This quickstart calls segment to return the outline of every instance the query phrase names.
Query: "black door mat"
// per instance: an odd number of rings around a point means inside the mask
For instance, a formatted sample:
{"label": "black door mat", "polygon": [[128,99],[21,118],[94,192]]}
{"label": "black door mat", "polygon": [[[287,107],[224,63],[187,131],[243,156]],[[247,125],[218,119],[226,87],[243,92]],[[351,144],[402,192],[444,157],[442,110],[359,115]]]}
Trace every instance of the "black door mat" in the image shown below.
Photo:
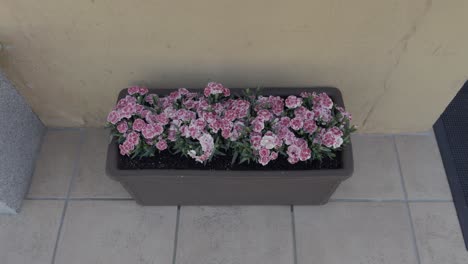
{"label": "black door mat", "polygon": [[468,250],[468,80],[448,106],[434,125],[434,130],[452,194],[454,203],[465,242],[465,246]]}

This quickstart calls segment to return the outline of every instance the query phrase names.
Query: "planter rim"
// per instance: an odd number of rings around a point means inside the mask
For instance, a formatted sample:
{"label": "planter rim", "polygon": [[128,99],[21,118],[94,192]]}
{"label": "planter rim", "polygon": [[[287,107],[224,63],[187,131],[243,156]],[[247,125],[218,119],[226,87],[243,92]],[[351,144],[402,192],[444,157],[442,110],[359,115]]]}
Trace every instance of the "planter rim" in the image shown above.
{"label": "planter rim", "polygon": [[[337,177],[344,180],[352,175],[354,168],[353,164],[352,145],[350,142],[342,151],[343,167],[338,169],[300,170],[201,170],[179,169],[146,169],[124,170],[119,169],[117,165],[119,154],[116,140],[113,138],[108,147],[106,163],[106,174],[114,179],[122,177],[147,177],[164,179],[177,177],[182,178],[213,178],[258,179],[277,178],[302,179],[314,177],[327,179]],[[260,94],[267,95],[298,95],[302,92],[326,92],[338,106],[345,108],[340,90],[333,87],[270,87],[266,87],[261,90]],[[149,89],[149,93],[155,93],[161,95],[167,95],[175,89]],[[117,101],[125,96],[128,89],[124,89],[120,91]],[[186,88],[192,91],[199,92],[204,90],[200,88]],[[244,90],[240,88],[230,88],[232,93]]]}

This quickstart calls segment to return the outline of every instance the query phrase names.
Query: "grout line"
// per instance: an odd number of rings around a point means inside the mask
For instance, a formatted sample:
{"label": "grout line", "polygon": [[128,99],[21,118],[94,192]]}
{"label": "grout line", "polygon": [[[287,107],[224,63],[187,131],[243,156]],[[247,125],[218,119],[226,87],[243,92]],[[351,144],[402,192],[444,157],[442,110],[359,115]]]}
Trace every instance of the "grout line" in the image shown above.
{"label": "grout line", "polygon": [[297,264],[298,263],[297,252],[296,232],[295,217],[294,208],[294,204],[290,206],[291,215],[292,233],[293,259],[293,264]]}
{"label": "grout line", "polygon": [[85,131],[81,129],[80,130],[80,136],[77,148],[77,157],[73,166],[72,174],[69,183],[65,200],[59,227],[53,251],[52,259],[51,263],[54,264],[56,259],[57,251],[61,234],[65,217],[67,209],[68,209],[68,204],[71,191],[75,176],[79,173],[79,167],[81,156],[82,146],[84,142],[85,138]]}
{"label": "grout line", "polygon": [[391,135],[398,136],[431,136],[433,134],[433,130],[431,129],[432,130],[422,132],[404,133],[394,133]]}
{"label": "grout line", "polygon": [[176,257],[178,242],[178,234],[179,230],[180,214],[181,206],[179,205],[178,204],[177,209],[176,223],[175,230],[174,243],[173,247],[173,251],[172,264],[175,264],[176,262]]}
{"label": "grout line", "polygon": [[85,198],[70,198],[67,200],[74,201],[134,201],[134,199],[130,198],[89,198],[83,197]]}
{"label": "grout line", "polygon": [[328,201],[330,202],[400,202],[402,203],[407,202],[403,199],[376,199],[358,198],[342,199],[338,198],[333,198]]}
{"label": "grout line", "polygon": [[453,203],[453,200],[449,199],[439,199],[441,200],[435,199],[428,199],[424,200],[412,199],[408,199],[407,202],[410,203],[426,203],[424,202],[431,203]]}
{"label": "grout line", "polygon": [[381,137],[385,137],[402,136],[413,136],[411,135],[418,136],[429,136],[432,134],[432,130],[430,131],[421,132],[405,133],[360,133],[358,132],[353,135],[360,136]]}
{"label": "grout line", "polygon": [[80,131],[84,129],[83,127],[46,127],[48,131]]}
{"label": "grout line", "polygon": [[404,179],[400,160],[400,156],[398,150],[395,136],[393,136],[393,142],[395,154],[397,155],[397,161],[400,177],[402,187],[404,194],[405,199],[405,203],[407,210],[410,226],[411,231],[412,235],[413,245],[415,252],[418,264],[421,264],[421,259],[419,253],[419,249],[417,243],[414,225],[411,211],[410,206],[408,200],[408,195]]}
{"label": "grout line", "polygon": [[45,201],[56,200],[61,201],[65,201],[66,199],[65,197],[61,198],[62,197],[27,197],[23,199],[26,200],[37,200],[41,201],[41,200]]}

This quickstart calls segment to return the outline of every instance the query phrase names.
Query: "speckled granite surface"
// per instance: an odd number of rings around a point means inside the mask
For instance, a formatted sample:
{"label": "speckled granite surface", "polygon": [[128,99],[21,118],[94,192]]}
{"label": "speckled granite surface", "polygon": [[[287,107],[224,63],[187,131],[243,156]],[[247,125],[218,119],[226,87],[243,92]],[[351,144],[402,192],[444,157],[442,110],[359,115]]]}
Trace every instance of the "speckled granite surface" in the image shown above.
{"label": "speckled granite surface", "polygon": [[26,193],[34,170],[35,162],[41,143],[45,128],[42,123],[19,93],[15,89],[11,82],[8,81],[2,72],[0,72],[0,176],[0,213],[13,213],[18,212],[25,194]]}

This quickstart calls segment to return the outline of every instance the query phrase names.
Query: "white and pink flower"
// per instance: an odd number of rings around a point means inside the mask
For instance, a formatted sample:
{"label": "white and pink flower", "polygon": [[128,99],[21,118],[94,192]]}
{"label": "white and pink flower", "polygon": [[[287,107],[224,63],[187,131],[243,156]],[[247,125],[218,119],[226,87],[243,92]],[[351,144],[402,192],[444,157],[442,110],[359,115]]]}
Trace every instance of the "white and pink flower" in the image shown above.
{"label": "white and pink flower", "polygon": [[296,108],[302,105],[302,98],[291,95],[287,97],[285,101],[285,104],[287,108],[292,109]]}
{"label": "white and pink flower", "polygon": [[210,134],[206,133],[205,133],[198,139],[202,149],[202,151],[201,155],[197,155],[196,151],[194,150],[189,150],[187,154],[194,159],[199,162],[202,163],[209,159],[212,155],[214,151],[214,142],[213,138]]}
{"label": "white and pink flower", "polygon": [[291,118],[290,124],[289,124],[292,129],[294,130],[298,130],[302,128],[304,124],[303,120],[301,118],[297,117],[296,117],[292,119]]}
{"label": "white and pink flower", "polygon": [[261,138],[260,145],[262,147],[269,150],[274,148],[278,146],[279,141],[277,136],[273,134],[268,134],[270,135],[265,135]]}
{"label": "white and pink flower", "polygon": [[204,92],[205,97],[209,97],[211,95],[216,95],[221,94],[225,96],[229,96],[230,94],[230,90],[222,85],[221,83],[211,82],[205,87]]}
{"label": "white and pink flower", "polygon": [[320,139],[322,144],[327,147],[335,149],[340,147],[342,145],[343,141],[343,132],[337,127],[332,127],[322,134]]}

